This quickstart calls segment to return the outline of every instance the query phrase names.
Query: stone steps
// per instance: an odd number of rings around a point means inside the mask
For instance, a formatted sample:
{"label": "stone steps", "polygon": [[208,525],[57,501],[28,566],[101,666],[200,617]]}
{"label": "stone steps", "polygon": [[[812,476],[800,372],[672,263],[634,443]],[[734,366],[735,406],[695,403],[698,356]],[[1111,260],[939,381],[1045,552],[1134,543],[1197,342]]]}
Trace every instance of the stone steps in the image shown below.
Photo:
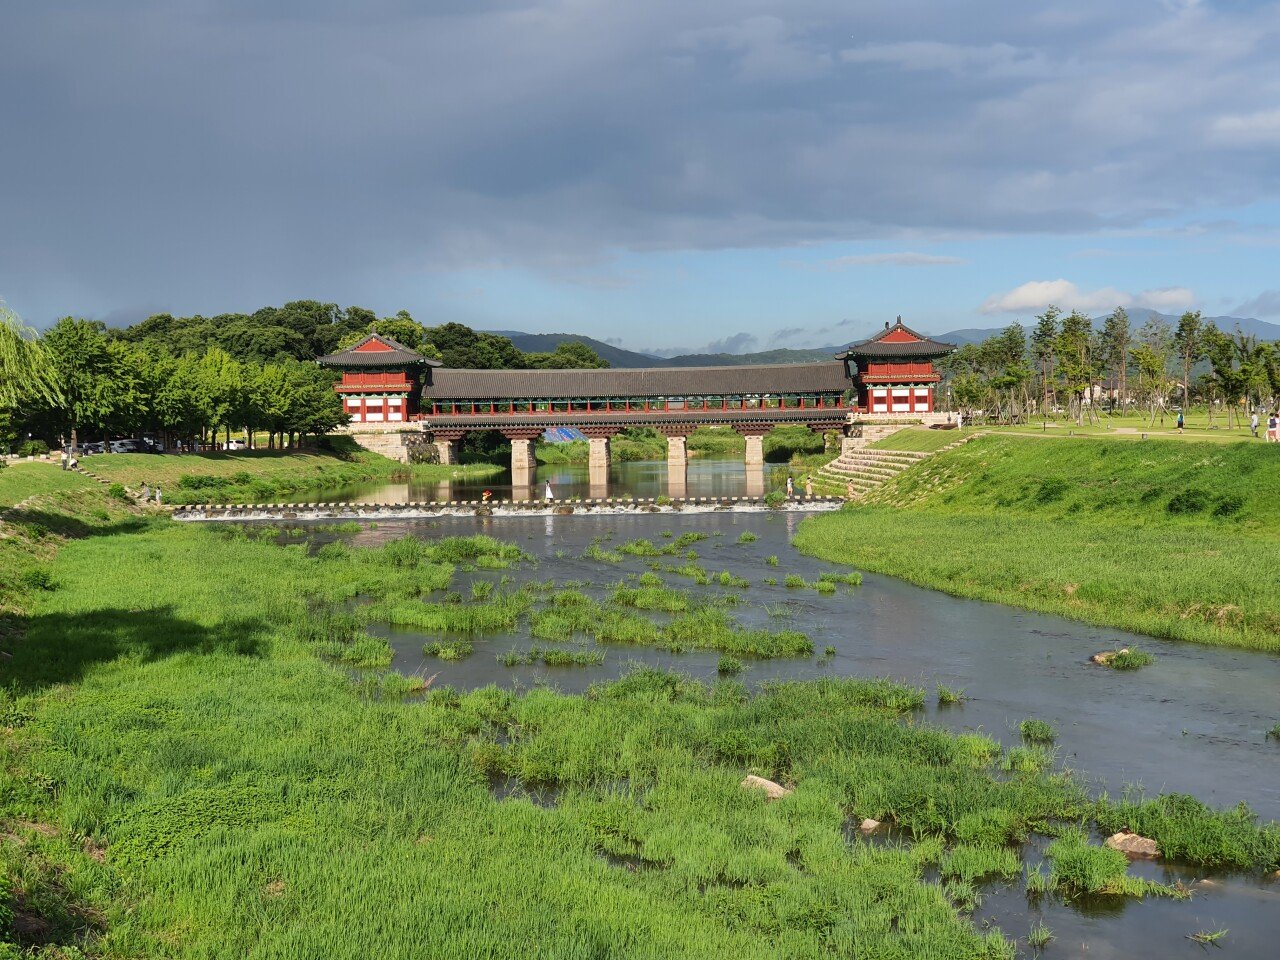
{"label": "stone steps", "polygon": [[959,438],[950,444],[932,452],[904,451],[894,451],[865,448],[844,454],[819,469],[818,475],[824,482],[841,485],[847,489],[851,484],[854,499],[861,499],[904,471],[928,459],[937,453],[952,449],[972,439],[977,433]]}

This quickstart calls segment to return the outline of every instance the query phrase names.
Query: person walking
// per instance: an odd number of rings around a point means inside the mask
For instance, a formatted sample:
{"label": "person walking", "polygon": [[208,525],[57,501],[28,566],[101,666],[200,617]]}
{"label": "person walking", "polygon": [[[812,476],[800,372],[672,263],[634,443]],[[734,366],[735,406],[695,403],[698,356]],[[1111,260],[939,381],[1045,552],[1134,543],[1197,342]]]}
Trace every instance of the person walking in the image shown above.
{"label": "person walking", "polygon": [[1179,410],[1176,423],[1178,433],[1181,434],[1184,432],[1184,415],[1182,410]]}
{"label": "person walking", "polygon": [[794,495],[794,482],[792,477],[789,474],[786,480],[786,494],[787,498],[792,498]]}
{"label": "person walking", "polygon": [[814,494],[813,480],[811,475],[807,475],[805,482],[805,496],[808,498],[812,498]]}
{"label": "person walking", "polygon": [[545,490],[544,499],[547,501],[554,501],[554,496],[552,486],[549,480],[545,484]]}
{"label": "person walking", "polygon": [[1280,442],[1280,417],[1275,410],[1268,417],[1268,427],[1267,440],[1270,442]]}
{"label": "person walking", "polygon": [[1250,424],[1251,431],[1254,438],[1258,437],[1259,416],[1255,408],[1251,415]]}

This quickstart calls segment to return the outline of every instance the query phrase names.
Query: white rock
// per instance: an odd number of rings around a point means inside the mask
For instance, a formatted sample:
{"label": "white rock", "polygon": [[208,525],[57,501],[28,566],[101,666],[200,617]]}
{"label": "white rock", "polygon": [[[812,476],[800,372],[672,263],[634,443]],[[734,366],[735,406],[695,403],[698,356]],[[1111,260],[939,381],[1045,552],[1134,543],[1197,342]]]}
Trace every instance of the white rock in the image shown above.
{"label": "white rock", "polygon": [[1158,858],[1160,854],[1156,841],[1128,831],[1121,831],[1108,838],[1105,842],[1105,846],[1121,851],[1131,858]]}
{"label": "white rock", "polygon": [[770,780],[753,775],[747,775],[740,785],[743,789],[754,789],[764,791],[768,800],[776,800],[791,794],[792,790]]}

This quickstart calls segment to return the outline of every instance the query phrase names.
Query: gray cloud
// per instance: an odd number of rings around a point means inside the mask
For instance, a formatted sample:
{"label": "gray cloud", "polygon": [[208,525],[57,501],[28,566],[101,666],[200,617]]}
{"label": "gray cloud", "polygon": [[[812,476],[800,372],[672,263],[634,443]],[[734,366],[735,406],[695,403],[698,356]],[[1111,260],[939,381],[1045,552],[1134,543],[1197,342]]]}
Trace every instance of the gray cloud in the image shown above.
{"label": "gray cloud", "polygon": [[69,0],[56,4],[8,4],[0,22],[0,223],[0,292],[36,322],[70,311],[105,314],[142,302],[210,313],[307,295],[395,310],[386,289],[410,289],[417,277],[471,267],[521,267],[569,282],[626,285],[606,268],[615,252],[762,246],[936,235],[1140,229],[1201,207],[1234,207],[1275,196],[1280,178],[1272,52],[1280,38],[1280,6],[1080,1],[1069,6],[909,1],[889,5],[797,0],[784,8],[757,0],[583,4],[536,0],[437,3],[160,0]]}

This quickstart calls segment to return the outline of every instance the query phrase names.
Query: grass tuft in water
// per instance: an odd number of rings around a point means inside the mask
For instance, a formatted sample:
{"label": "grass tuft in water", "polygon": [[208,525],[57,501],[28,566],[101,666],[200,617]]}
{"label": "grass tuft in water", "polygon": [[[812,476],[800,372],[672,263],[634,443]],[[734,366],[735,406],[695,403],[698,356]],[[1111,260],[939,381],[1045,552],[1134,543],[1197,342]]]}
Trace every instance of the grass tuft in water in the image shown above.
{"label": "grass tuft in water", "polygon": [[462,660],[470,656],[474,651],[474,644],[469,640],[458,638],[441,641],[433,641],[423,646],[424,653],[445,661],[454,662]]}
{"label": "grass tuft in water", "polygon": [[769,555],[764,560],[765,564],[772,567],[777,567],[779,563],[779,558],[775,555]]}
{"label": "grass tuft in water", "polygon": [[1028,945],[1033,949],[1037,951],[1043,950],[1055,937],[1051,930],[1041,922],[1038,922],[1031,927],[1027,937]]}
{"label": "grass tuft in water", "polygon": [[738,537],[736,542],[739,544],[748,544],[758,540],[758,536],[750,531],[743,531]]}
{"label": "grass tuft in water", "polygon": [[738,674],[744,669],[744,665],[742,661],[736,657],[726,654],[720,656],[717,665],[717,672],[721,675],[729,676]]}
{"label": "grass tuft in water", "polygon": [[1038,744],[1044,744],[1053,743],[1057,738],[1056,732],[1050,724],[1042,720],[1033,718],[1022,721],[1019,725],[1019,731],[1022,738],[1029,743]]}
{"label": "grass tuft in water", "polygon": [[942,684],[937,684],[936,688],[938,704],[946,706],[955,705],[961,703],[967,699],[964,689],[954,690]]}
{"label": "grass tuft in water", "polygon": [[1225,928],[1221,928],[1216,930],[1210,931],[1205,930],[1187,935],[1187,939],[1191,940],[1202,945],[1217,944],[1228,934],[1229,930]]}

